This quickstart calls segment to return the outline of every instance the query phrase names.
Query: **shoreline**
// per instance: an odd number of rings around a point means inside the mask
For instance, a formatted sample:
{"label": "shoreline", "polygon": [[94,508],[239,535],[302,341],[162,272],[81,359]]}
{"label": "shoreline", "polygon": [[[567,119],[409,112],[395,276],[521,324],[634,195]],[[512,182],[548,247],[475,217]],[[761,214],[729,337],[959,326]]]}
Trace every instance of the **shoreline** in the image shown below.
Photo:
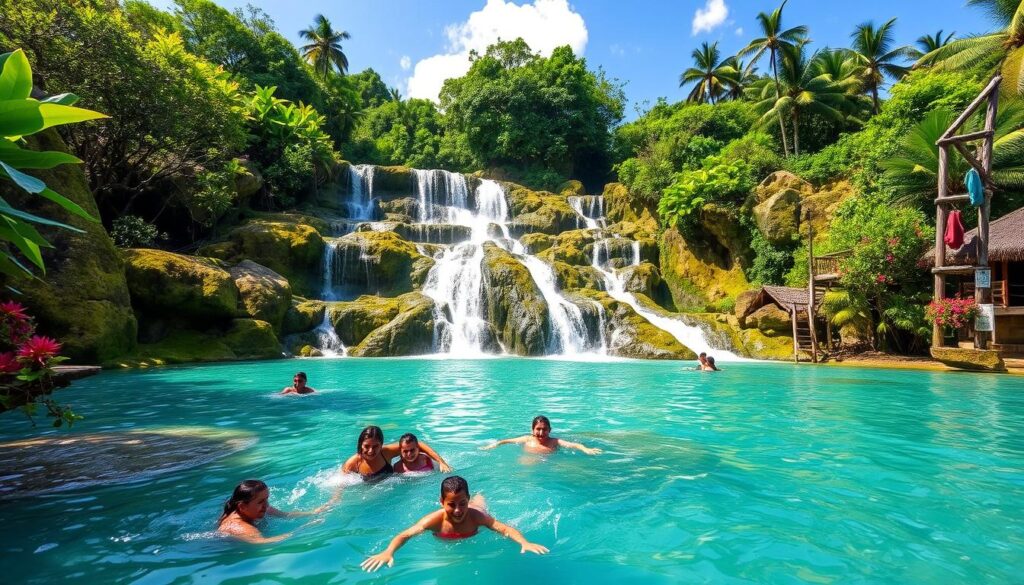
{"label": "shoreline", "polygon": [[948,366],[931,358],[882,354],[871,355],[844,357],[843,361],[828,361],[820,364],[835,367],[864,367],[880,369],[913,370],[945,372],[960,372],[978,374],[1006,374],[1018,376],[1024,376],[1024,359],[1018,358],[1004,358],[1007,372],[990,372],[966,370]]}

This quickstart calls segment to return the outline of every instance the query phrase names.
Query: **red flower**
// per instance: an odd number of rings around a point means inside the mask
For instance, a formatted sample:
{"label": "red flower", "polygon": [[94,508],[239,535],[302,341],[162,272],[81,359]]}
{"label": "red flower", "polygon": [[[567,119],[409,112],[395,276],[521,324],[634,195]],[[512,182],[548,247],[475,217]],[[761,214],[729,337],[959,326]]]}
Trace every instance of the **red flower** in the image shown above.
{"label": "red flower", "polygon": [[22,368],[15,355],[14,352],[7,352],[3,353],[0,353],[0,373],[9,374],[19,372]]}
{"label": "red flower", "polygon": [[894,256],[891,254],[887,254],[886,256],[886,260],[890,263],[892,263],[894,260]]}
{"label": "red flower", "polygon": [[52,338],[41,336],[31,336],[18,350],[17,355],[20,360],[24,361],[35,362],[41,365],[45,365],[46,361],[56,355],[61,350],[61,344]]}
{"label": "red flower", "polygon": [[885,283],[887,279],[885,275],[883,274],[878,274],[876,278],[876,281],[880,283]]}
{"label": "red flower", "polygon": [[19,303],[12,301],[7,301],[3,302],[0,302],[0,316],[19,321],[26,320],[29,318],[25,311],[25,307]]}

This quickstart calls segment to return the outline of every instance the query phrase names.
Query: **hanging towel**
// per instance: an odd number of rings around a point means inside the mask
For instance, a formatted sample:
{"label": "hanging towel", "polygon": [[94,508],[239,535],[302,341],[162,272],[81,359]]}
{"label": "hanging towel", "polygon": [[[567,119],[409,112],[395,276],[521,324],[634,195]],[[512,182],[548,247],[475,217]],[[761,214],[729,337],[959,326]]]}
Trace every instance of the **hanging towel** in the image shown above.
{"label": "hanging towel", "polygon": [[964,244],[964,227],[961,218],[961,212],[957,210],[951,210],[949,213],[944,234],[944,242],[952,249],[958,249]]}
{"label": "hanging towel", "polygon": [[970,200],[971,205],[975,207],[979,207],[984,204],[984,187],[979,173],[973,168],[968,170],[965,179],[965,183]]}

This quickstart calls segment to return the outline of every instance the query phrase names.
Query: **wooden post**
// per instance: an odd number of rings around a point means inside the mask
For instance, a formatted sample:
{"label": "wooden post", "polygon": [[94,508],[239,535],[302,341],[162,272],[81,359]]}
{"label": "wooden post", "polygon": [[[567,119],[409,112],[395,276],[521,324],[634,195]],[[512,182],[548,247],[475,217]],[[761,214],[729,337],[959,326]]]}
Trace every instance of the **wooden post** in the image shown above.
{"label": "wooden post", "polygon": [[[947,218],[947,208],[945,203],[937,204],[934,267],[939,268],[945,265],[945,257],[946,251],[944,239],[944,231]],[[948,196],[947,172],[948,162],[948,147],[943,145],[939,147],[938,160],[938,198],[942,199]],[[934,300],[938,301],[944,298],[945,278],[943,274],[934,273]],[[933,327],[932,347],[941,347],[944,342],[944,333],[942,327],[936,323]]]}
{"label": "wooden post", "polygon": [[799,363],[799,345],[797,325],[797,312],[794,304],[790,312],[793,336],[794,358],[795,363]]}
{"label": "wooden post", "polygon": [[1003,307],[1010,307],[1009,290],[1009,262],[1007,258],[1002,261],[1002,287]]}
{"label": "wooden post", "polygon": [[[984,201],[978,212],[977,267],[983,267],[990,270],[988,258],[989,236],[989,221],[992,191],[990,185],[984,185]],[[998,85],[989,93],[985,121],[985,130],[994,132],[998,102]],[[981,147],[981,162],[987,176],[991,176],[993,141],[993,136],[989,135],[984,140]],[[987,304],[992,304],[992,293],[990,287],[981,287],[975,286],[975,300],[978,305]],[[989,342],[993,337],[994,331],[993,321],[993,332],[975,331],[975,348],[980,349],[987,349]]]}
{"label": "wooden post", "polygon": [[826,318],[825,322],[826,324],[827,348],[830,353],[833,351],[833,335],[831,319]]}
{"label": "wooden post", "polygon": [[812,222],[812,212],[807,209],[806,217],[808,228],[808,258],[809,264],[808,307],[807,311],[812,353],[812,362],[817,364],[818,343],[817,345],[815,310],[815,283],[814,266],[813,243],[814,235]]}

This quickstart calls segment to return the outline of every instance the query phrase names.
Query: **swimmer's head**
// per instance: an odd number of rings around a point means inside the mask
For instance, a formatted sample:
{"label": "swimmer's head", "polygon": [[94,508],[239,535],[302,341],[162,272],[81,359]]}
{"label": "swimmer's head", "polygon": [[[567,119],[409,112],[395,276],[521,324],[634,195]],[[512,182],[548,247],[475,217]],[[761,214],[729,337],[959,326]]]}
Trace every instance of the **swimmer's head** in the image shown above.
{"label": "swimmer's head", "polygon": [[384,441],[384,437],[381,429],[376,426],[368,426],[360,433],[357,444],[357,452],[364,460],[375,459],[380,452]]}
{"label": "swimmer's head", "polygon": [[408,463],[414,463],[419,456],[420,451],[417,437],[411,433],[407,433],[402,435],[399,440],[400,452],[402,460]]}
{"label": "swimmer's head", "polygon": [[533,436],[538,439],[545,440],[549,437],[551,430],[551,425],[549,420],[546,416],[537,416],[533,419],[531,427]]}
{"label": "swimmer's head", "polygon": [[465,479],[459,476],[451,476],[444,479],[441,484],[440,497],[440,502],[443,509],[448,520],[454,524],[459,524],[466,518],[469,508],[470,495],[468,485]]}
{"label": "swimmer's head", "polygon": [[227,517],[236,512],[244,520],[251,523],[263,518],[268,508],[269,491],[267,486],[263,481],[252,479],[241,482],[235,489],[230,498],[225,502],[222,515],[218,522],[219,526]]}
{"label": "swimmer's head", "polygon": [[305,386],[307,382],[307,376],[305,372],[299,372],[294,375],[293,380],[293,384],[295,388],[301,388]]}
{"label": "swimmer's head", "polygon": [[705,361],[707,357],[707,353],[705,352],[701,352],[698,357],[701,362]]}
{"label": "swimmer's head", "polygon": [[708,356],[706,359],[708,364],[713,367],[715,367],[715,360],[712,356]]}

